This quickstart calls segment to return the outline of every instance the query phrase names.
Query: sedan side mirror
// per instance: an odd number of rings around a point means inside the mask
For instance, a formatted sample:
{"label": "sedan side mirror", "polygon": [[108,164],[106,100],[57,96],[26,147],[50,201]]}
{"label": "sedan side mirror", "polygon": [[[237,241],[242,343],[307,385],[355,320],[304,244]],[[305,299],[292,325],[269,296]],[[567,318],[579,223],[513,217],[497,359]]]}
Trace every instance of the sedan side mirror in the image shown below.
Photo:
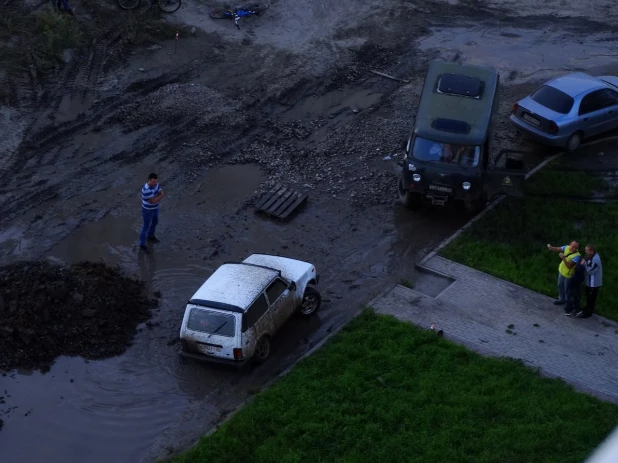
{"label": "sedan side mirror", "polygon": [[408,140],[403,140],[401,144],[401,149],[405,151],[407,147]]}
{"label": "sedan side mirror", "polygon": [[289,286],[289,289],[292,291],[296,291],[297,288],[295,282],[291,282]]}

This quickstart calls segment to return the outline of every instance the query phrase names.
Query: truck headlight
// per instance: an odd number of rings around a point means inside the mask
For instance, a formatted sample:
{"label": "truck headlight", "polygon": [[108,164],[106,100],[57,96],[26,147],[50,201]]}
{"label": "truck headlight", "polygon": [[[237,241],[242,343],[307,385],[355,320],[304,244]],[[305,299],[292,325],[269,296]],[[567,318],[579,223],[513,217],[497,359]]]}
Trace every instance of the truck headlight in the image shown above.
{"label": "truck headlight", "polygon": [[471,184],[468,182],[463,182],[462,186],[465,191],[466,189],[466,191],[470,189],[471,188]]}
{"label": "truck headlight", "polygon": [[415,174],[413,175],[413,179],[415,182],[419,182],[421,180],[421,176],[419,174]]}

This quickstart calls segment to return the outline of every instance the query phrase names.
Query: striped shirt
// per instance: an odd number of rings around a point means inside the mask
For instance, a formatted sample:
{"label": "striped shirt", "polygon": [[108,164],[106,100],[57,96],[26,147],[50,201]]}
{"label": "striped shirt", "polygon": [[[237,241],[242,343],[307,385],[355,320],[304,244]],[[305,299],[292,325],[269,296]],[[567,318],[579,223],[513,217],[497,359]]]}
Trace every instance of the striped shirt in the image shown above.
{"label": "striped shirt", "polygon": [[602,287],[602,264],[600,256],[595,252],[592,258],[586,261],[586,272],[587,276],[585,284],[586,286],[591,288],[598,287]]}
{"label": "striped shirt", "polygon": [[152,204],[147,202],[154,197],[159,193],[160,189],[159,183],[154,187],[150,187],[147,182],[142,189],[142,208],[149,210],[155,210],[159,208],[159,203]]}

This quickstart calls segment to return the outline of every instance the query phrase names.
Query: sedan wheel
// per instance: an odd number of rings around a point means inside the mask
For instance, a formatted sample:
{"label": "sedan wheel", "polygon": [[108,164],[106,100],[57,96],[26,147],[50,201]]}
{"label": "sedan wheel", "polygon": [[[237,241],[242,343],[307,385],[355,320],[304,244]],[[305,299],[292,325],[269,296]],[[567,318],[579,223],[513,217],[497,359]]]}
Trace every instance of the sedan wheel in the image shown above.
{"label": "sedan wheel", "polygon": [[300,313],[305,316],[309,316],[316,312],[319,308],[321,303],[321,296],[319,292],[315,288],[311,287],[307,287],[303,296],[302,304],[300,308]]}
{"label": "sedan wheel", "polygon": [[577,133],[572,134],[568,140],[566,146],[568,152],[572,152],[576,150],[579,146],[581,142],[582,138],[582,137],[580,132],[575,132]]}
{"label": "sedan wheel", "polygon": [[271,350],[271,342],[269,336],[264,336],[258,340],[252,360],[256,363],[262,363],[269,357]]}

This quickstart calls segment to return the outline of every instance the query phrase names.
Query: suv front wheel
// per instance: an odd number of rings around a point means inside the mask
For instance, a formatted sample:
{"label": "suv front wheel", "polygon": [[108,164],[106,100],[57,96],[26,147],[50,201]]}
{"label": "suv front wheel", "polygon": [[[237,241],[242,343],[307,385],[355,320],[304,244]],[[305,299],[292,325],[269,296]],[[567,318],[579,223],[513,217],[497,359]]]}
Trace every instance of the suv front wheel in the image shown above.
{"label": "suv front wheel", "polygon": [[301,306],[299,310],[303,316],[309,316],[315,313],[319,308],[321,304],[321,296],[317,289],[311,286],[308,286],[305,291],[303,297]]}

